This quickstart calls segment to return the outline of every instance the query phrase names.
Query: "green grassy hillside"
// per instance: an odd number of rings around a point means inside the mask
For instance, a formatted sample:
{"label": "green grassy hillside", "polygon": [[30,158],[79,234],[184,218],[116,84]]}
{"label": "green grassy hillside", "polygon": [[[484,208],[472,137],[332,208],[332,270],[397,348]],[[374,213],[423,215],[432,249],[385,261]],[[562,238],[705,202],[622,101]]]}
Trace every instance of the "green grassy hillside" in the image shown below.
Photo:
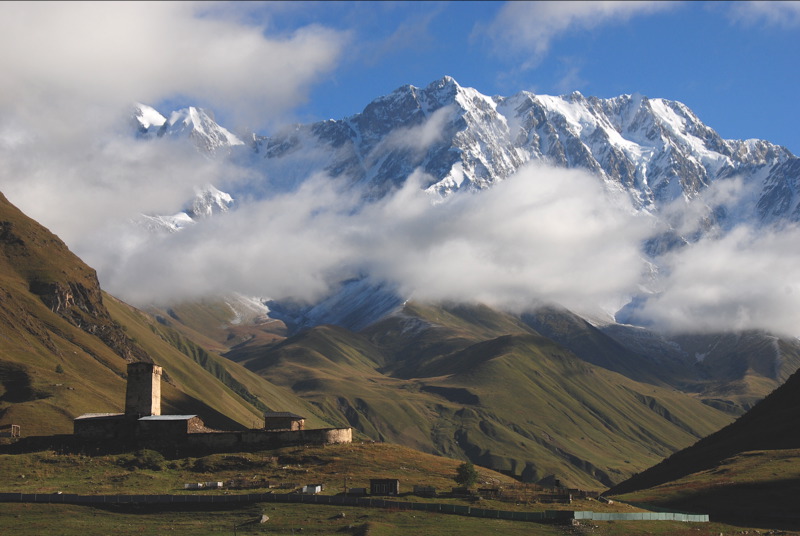
{"label": "green grassy hillside", "polygon": [[701,440],[690,447],[674,454],[657,465],[614,487],[610,493],[621,494],[651,488],[691,475],[713,470],[725,460],[750,451],[770,451],[800,449],[800,429],[795,424],[800,421],[800,373],[795,373],[781,386],[733,423]]}
{"label": "green grassy hillside", "polygon": [[710,514],[714,519],[737,523],[745,523],[776,527],[799,527],[800,521],[796,499],[800,493],[800,449],[745,451],[716,462],[710,467],[647,489],[616,495],[620,500],[662,508]]}
{"label": "green grassy hillside", "polygon": [[461,458],[532,481],[557,478],[574,486],[598,489],[621,480],[726,424],[731,418],[691,397],[667,388],[643,384],[583,361],[561,346],[541,336],[519,320],[484,307],[438,307],[408,304],[401,315],[385,320],[358,334],[332,326],[321,326],[271,346],[243,345],[225,355],[275,383],[287,388],[373,438],[405,444],[421,450]]}

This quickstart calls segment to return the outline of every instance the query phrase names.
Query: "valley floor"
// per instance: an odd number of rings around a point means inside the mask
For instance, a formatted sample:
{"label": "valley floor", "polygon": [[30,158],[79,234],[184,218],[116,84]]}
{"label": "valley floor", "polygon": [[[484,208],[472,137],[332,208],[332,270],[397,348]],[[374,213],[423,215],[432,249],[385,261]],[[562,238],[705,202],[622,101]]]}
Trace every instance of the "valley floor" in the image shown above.
{"label": "valley floor", "polygon": [[[765,534],[796,536],[800,532],[770,531],[712,523],[651,522],[581,522],[575,525],[554,525],[498,520],[489,520],[422,512],[396,511],[381,509],[349,508],[315,505],[256,504],[240,507],[163,509],[156,507],[138,507],[134,506],[103,508],[63,505],[0,503],[0,534],[57,534],[65,536],[85,536],[89,534],[112,534],[116,536],[182,534],[197,536],[216,534],[235,534],[241,535],[258,534],[350,535],[387,536],[480,536],[492,534],[512,536],[546,536],[591,534],[601,536],[629,535],[633,536],[656,535],[696,536],[704,535]],[[263,514],[270,518],[264,523],[258,522]]]}

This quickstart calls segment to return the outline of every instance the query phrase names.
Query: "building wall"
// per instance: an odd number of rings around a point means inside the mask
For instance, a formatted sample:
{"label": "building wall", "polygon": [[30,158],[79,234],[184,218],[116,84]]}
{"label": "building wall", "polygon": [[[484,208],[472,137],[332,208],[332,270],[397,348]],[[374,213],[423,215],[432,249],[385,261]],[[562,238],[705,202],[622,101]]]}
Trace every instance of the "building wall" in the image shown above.
{"label": "building wall", "polygon": [[87,439],[122,439],[132,437],[136,428],[136,421],[131,419],[121,416],[117,418],[97,418],[75,419],[73,432],[76,436]]}
{"label": "building wall", "polygon": [[128,365],[126,395],[125,414],[131,416],[140,416],[161,415],[161,384],[162,368],[151,363],[137,362]]}
{"label": "building wall", "polygon": [[370,479],[370,495],[399,495],[399,480],[395,479]]}
{"label": "building wall", "polygon": [[271,417],[265,419],[265,429],[272,431],[286,430],[293,431],[304,430],[304,419],[296,419],[285,417]]}
{"label": "building wall", "polygon": [[236,432],[224,432],[188,434],[186,438],[187,446],[214,450],[264,448],[278,448],[289,446],[312,444],[316,445],[346,443],[352,442],[352,429],[348,428],[341,429],[318,429],[294,431],[270,431],[252,430]]}
{"label": "building wall", "polygon": [[180,441],[193,429],[203,428],[203,422],[196,416],[189,419],[171,420],[147,420],[143,419],[138,421],[137,435],[143,438],[168,438],[172,441]]}

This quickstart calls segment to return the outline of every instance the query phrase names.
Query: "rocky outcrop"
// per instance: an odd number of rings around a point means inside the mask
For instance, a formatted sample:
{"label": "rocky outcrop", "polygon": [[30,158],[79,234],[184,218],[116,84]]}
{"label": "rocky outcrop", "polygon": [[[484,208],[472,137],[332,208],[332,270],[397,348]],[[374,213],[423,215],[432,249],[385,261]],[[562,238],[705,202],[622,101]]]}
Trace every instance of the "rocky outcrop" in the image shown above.
{"label": "rocky outcrop", "polygon": [[[103,296],[96,273],[69,250],[66,244],[48,230],[22,213],[0,194],[0,275],[18,283],[23,289],[26,284],[28,291],[39,298],[49,310],[85,332],[97,337],[117,354],[127,361],[152,361],[147,352],[138,346],[111,317],[103,302]],[[51,335],[61,329],[39,312],[22,307],[19,300],[9,294],[10,287],[0,297],[0,308],[8,326],[26,334],[25,338],[33,338],[56,355],[62,355]],[[82,344],[74,337],[68,337],[76,346]]]}

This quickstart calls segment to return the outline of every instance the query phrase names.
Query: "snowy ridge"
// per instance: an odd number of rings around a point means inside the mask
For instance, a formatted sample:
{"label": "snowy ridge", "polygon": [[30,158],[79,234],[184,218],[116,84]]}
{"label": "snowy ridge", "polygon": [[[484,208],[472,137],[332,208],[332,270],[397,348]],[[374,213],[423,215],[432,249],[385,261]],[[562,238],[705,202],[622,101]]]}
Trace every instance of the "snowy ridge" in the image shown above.
{"label": "snowy ridge", "polygon": [[139,133],[146,134],[152,130],[150,129],[159,130],[166,122],[166,118],[153,108],[144,104],[136,103],[134,107],[134,124],[138,127]]}
{"label": "snowy ridge", "polygon": [[[461,87],[452,77],[445,77],[422,88],[406,85],[369,103],[362,112],[346,118],[291,126],[270,136],[249,135],[247,144],[214,122],[212,115],[194,106],[171,113],[168,119],[151,108],[140,104],[134,117],[141,137],[163,136],[190,139],[204,156],[229,158],[261,178],[247,194],[292,190],[314,174],[326,174],[362,190],[365,202],[380,198],[403,184],[415,171],[423,171],[427,181],[421,186],[436,199],[461,191],[482,191],[509,177],[527,162],[543,161],[555,166],[588,170],[611,188],[626,192],[637,210],[662,218],[672,202],[686,203],[698,199],[705,204],[703,193],[716,182],[739,178],[751,195],[734,207],[708,207],[709,222],[689,237],[672,230],[648,243],[646,253],[660,253],[698,239],[708,227],[731,228],[741,221],[766,226],[787,221],[800,222],[800,160],[784,148],[762,140],[724,140],[682,103],[634,94],[605,99],[585,96],[578,92],[560,96],[538,95],[524,91],[509,97],[484,95],[474,89]],[[271,304],[271,316],[282,315],[300,327],[330,322],[351,327],[364,326],[395,309],[402,299],[386,289],[361,281],[344,283],[340,293],[319,304],[302,309]],[[227,211],[233,204],[232,197],[214,188],[195,198],[184,213],[150,218],[173,232],[198,219]]]}
{"label": "snowy ridge", "polygon": [[200,219],[206,218],[229,211],[234,205],[234,199],[228,194],[219,190],[212,185],[197,190],[195,196],[184,210],[172,215],[141,215],[139,220],[134,222],[154,233],[167,232],[176,232],[190,225],[194,224]]}
{"label": "snowy ridge", "polygon": [[[272,188],[292,187],[314,172],[324,172],[367,188],[369,198],[380,197],[401,183],[417,168],[433,177],[424,187],[431,193],[444,197],[458,190],[482,190],[512,174],[528,161],[542,160],[556,166],[587,169],[608,183],[628,192],[636,207],[653,213],[672,201],[694,199],[713,182],[738,175],[758,182],[757,189],[767,194],[768,185],[785,183],[781,166],[797,160],[787,149],[759,140],[724,140],[681,103],[634,94],[608,99],[585,97],[578,92],[562,96],[550,96],[521,92],[511,97],[488,97],[471,88],[463,88],[449,76],[421,88],[407,85],[370,103],[361,113],[344,119],[295,126],[292,130],[269,137],[256,136],[248,163],[273,180]],[[423,149],[404,142],[404,135],[430,138],[431,143]],[[753,207],[746,207],[742,214],[729,215],[736,218],[753,217]],[[761,208],[763,218],[770,219],[770,208]],[[797,199],[791,203],[791,211],[798,207]]]}
{"label": "snowy ridge", "polygon": [[204,188],[197,190],[194,198],[185,212],[194,220],[201,218],[206,218],[216,214],[227,212],[234,204],[234,200],[230,194],[220,191],[212,185],[206,185]]}
{"label": "snowy ridge", "polygon": [[244,142],[227,130],[216,123],[211,115],[201,108],[189,107],[171,113],[169,118],[159,132],[159,136],[181,137],[186,136],[190,137],[201,150],[213,154],[219,151],[229,152],[232,146],[244,145]]}
{"label": "snowy ridge", "polygon": [[192,106],[171,112],[168,119],[154,108],[144,104],[138,103],[134,106],[133,121],[139,136],[143,138],[162,137],[190,139],[201,152],[208,155],[229,154],[232,147],[245,145],[243,141],[226,129],[215,122],[213,114]]}

